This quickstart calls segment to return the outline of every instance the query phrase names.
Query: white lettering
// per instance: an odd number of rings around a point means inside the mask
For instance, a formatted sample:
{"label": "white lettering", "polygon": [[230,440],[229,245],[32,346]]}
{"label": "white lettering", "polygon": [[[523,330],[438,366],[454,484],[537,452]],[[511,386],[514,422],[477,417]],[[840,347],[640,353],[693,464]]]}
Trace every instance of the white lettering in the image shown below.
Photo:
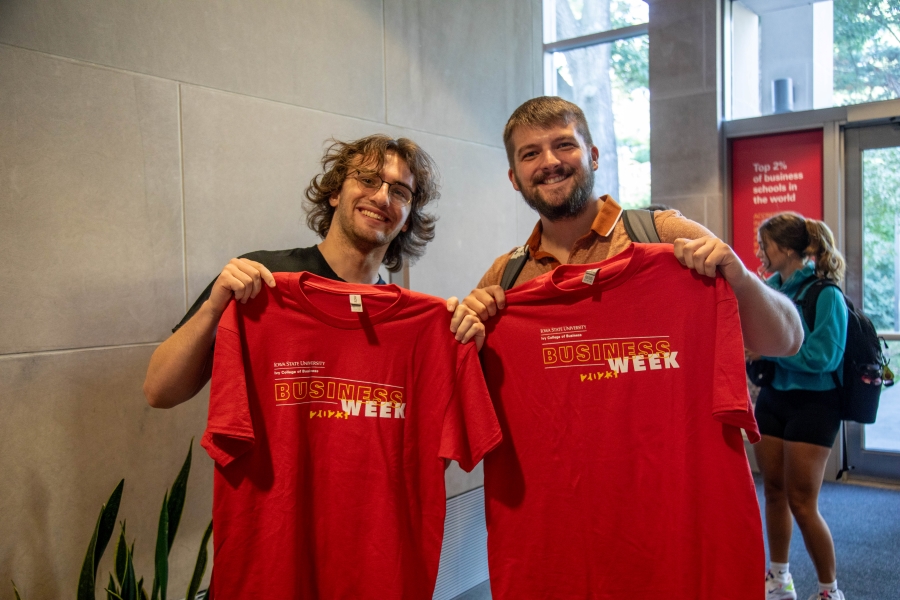
{"label": "white lettering", "polygon": [[358,416],[359,414],[361,402],[357,401],[347,400],[341,400],[343,411],[349,415]]}
{"label": "white lettering", "polygon": [[610,368],[616,372],[627,373],[629,364],[627,358],[611,357],[608,360]]}

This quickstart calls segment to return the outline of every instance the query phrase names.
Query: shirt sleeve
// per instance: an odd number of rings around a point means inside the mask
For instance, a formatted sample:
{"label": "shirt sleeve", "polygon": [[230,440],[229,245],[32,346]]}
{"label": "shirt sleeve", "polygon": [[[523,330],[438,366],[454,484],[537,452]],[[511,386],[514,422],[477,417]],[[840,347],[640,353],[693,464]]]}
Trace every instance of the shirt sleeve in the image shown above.
{"label": "shirt sleeve", "polygon": [[661,242],[666,243],[674,243],[678,238],[696,239],[704,236],[713,235],[710,231],[701,225],[685,217],[678,210],[669,210],[655,213],[655,223]]}
{"label": "shirt sleeve", "polygon": [[464,471],[469,472],[481,461],[485,454],[497,446],[502,438],[499,424],[486,385],[474,343],[459,344],[460,357],[458,360],[453,392],[444,415],[439,455],[444,458],[455,460]]}
{"label": "shirt sleeve", "polygon": [[232,300],[223,314],[219,324],[213,366],[207,427],[201,441],[201,445],[216,463],[224,467],[245,453],[253,446],[255,439],[247,391],[240,335],[238,325],[237,304]]}
{"label": "shirt sleeve", "polygon": [[807,323],[803,322],[805,337],[799,353],[789,357],[774,357],[769,359],[774,361],[780,366],[791,370],[815,374],[826,373],[838,370],[843,358],[846,342],[848,316],[847,307],[838,288],[829,286],[821,291],[816,302],[816,317],[813,330],[809,332]]}
{"label": "shirt sleeve", "polygon": [[722,276],[718,276],[716,280],[717,314],[715,348],[713,415],[718,421],[744,429],[751,444],[759,441],[760,435],[751,404],[746,381],[742,334],[737,301],[730,287]]}
{"label": "shirt sleeve", "polygon": [[193,317],[198,311],[202,305],[210,296],[212,288],[217,278],[212,280],[196,300],[182,319],[172,330],[173,333],[179,329]]}
{"label": "shirt sleeve", "polygon": [[506,267],[515,248],[507,253],[498,257],[478,283],[476,288],[483,288],[492,285],[499,285]]}

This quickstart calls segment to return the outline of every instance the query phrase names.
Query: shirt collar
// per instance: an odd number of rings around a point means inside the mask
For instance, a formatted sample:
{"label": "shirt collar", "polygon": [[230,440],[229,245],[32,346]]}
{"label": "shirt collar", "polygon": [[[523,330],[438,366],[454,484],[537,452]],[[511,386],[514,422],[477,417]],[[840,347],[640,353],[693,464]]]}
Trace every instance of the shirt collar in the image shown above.
{"label": "shirt collar", "polygon": [[[602,203],[599,211],[591,226],[591,231],[602,237],[607,237],[611,235],[616,224],[621,217],[623,210],[621,206],[609,195],[604,195],[599,198],[598,202]],[[540,219],[535,226],[531,234],[526,243],[529,248],[531,256],[535,258],[542,258],[538,254],[540,246],[543,227]]]}

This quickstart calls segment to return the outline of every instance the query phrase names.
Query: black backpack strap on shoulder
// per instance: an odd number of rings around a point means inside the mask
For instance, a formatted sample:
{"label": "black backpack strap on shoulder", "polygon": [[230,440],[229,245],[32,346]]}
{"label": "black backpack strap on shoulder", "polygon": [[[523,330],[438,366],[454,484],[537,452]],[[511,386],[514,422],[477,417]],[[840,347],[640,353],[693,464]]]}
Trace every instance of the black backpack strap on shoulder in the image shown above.
{"label": "black backpack strap on shoulder", "polygon": [[623,210],[622,218],[624,226],[629,237],[633,242],[642,243],[660,243],[660,238],[655,223],[654,215],[655,211],[639,209]]}
{"label": "black backpack strap on shoulder", "polygon": [[517,279],[528,259],[529,253],[529,249],[527,243],[513,251],[503,273],[500,285],[504,291],[509,290],[513,285]]}
{"label": "black backpack strap on shoulder", "polygon": [[837,287],[833,281],[812,276],[801,285],[800,291],[795,298],[795,303],[800,307],[804,319],[810,331],[814,330],[816,315],[816,304],[819,296],[825,287]]}

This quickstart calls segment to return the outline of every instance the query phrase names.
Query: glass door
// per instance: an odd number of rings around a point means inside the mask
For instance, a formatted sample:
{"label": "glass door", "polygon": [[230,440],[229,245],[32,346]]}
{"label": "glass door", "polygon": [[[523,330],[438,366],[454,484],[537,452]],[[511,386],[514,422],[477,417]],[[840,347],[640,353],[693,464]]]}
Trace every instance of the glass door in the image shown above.
{"label": "glass door", "polygon": [[[889,343],[890,368],[900,375],[900,116],[892,124],[845,129],[846,200],[846,239],[847,277],[845,290],[849,298],[869,316],[879,333]],[[857,475],[900,480],[900,383],[883,389],[876,423],[871,425],[847,423],[847,458],[851,467],[850,476]]]}

